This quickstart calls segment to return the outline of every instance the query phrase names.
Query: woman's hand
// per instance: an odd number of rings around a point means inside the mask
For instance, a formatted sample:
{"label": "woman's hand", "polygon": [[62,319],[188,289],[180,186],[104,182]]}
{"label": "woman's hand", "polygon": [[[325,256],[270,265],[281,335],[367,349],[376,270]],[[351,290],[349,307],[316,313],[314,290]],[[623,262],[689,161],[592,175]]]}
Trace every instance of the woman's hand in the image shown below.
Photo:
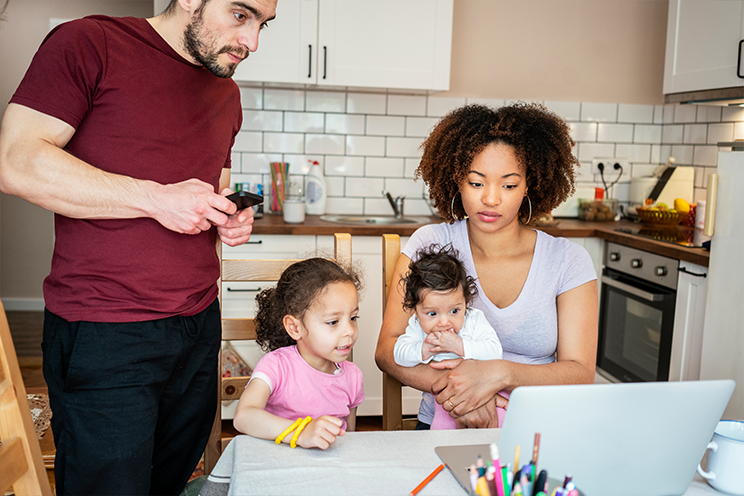
{"label": "woman's hand", "polygon": [[457,428],[497,428],[502,426],[498,425],[497,407],[507,409],[509,400],[498,394],[496,394],[493,401],[488,401],[482,406],[455,419]]}
{"label": "woman's hand", "polygon": [[438,395],[436,399],[452,417],[457,418],[478,409],[495,398],[497,393],[511,384],[508,372],[508,362],[501,360],[480,361],[476,360],[446,360],[430,364],[431,368],[450,371],[432,384],[432,392]]}

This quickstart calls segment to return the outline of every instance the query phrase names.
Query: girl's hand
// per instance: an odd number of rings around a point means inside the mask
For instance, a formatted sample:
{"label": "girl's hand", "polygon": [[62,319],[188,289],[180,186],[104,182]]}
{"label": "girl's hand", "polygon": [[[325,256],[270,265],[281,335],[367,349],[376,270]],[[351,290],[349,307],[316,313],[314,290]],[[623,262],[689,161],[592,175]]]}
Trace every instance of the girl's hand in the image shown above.
{"label": "girl's hand", "polygon": [[341,419],[331,416],[321,416],[308,423],[297,439],[297,444],[304,448],[318,448],[324,450],[328,449],[335,440],[337,436],[342,436],[346,434],[346,430],[342,429],[343,423]]}
{"label": "girl's hand", "polygon": [[501,360],[480,361],[476,360],[446,360],[436,363],[430,363],[430,367],[441,370],[451,370],[446,374],[435,381],[432,386],[432,392],[438,395],[436,399],[452,417],[457,418],[475,410],[492,400],[496,394],[511,383],[508,379],[508,362]]}
{"label": "girl's hand", "polygon": [[464,354],[463,341],[454,331],[432,331],[423,342],[430,345],[429,349],[431,355],[447,352],[454,353],[462,357]]}

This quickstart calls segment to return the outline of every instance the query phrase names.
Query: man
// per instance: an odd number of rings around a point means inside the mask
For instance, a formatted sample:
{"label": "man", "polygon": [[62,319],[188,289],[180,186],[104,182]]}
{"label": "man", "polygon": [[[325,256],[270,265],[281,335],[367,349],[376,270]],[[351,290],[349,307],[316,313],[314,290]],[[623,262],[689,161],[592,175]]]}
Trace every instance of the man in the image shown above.
{"label": "man", "polygon": [[55,246],[50,275],[45,279],[44,373],[49,389],[57,454],[55,466],[57,494],[177,494],[184,487],[204,449],[217,406],[217,359],[220,337],[219,307],[216,300],[219,266],[214,247],[217,236],[231,247],[246,242],[254,222],[251,208],[240,211],[224,196],[228,195],[230,151],[242,119],[238,88],[230,78],[238,64],[257,48],[259,32],[275,15],[276,0],[172,0],[164,13],[151,19],[91,17],[64,24],[48,34],[8,107],[0,129],[0,189],[55,212]]}

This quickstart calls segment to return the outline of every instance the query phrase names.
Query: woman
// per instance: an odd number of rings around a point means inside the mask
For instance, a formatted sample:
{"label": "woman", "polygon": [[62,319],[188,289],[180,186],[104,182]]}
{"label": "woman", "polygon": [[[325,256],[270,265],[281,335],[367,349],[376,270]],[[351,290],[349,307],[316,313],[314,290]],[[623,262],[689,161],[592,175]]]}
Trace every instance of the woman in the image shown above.
{"label": "woman", "polygon": [[[508,407],[508,399],[496,393],[524,385],[593,383],[597,342],[597,284],[592,262],[585,249],[565,239],[552,237],[528,227],[537,217],[559,206],[574,190],[575,167],[579,164],[572,153],[573,141],[566,123],[540,105],[520,103],[494,110],[477,104],[458,108],[443,118],[423,144],[423,157],[415,175],[425,180],[436,208],[447,223],[420,227],[406,245],[396,267],[394,291],[390,291],[376,352],[378,367],[403,383],[436,395],[436,401],[456,419],[459,427],[497,427],[496,406]],[[477,279],[479,294],[473,306],[483,311],[504,346],[504,361],[449,360],[410,368],[396,366],[392,354],[397,337],[403,334],[410,315],[403,308],[403,298],[399,283],[418,248],[434,243],[451,243],[460,253],[469,273]],[[428,424],[432,420],[423,401],[419,421]]]}

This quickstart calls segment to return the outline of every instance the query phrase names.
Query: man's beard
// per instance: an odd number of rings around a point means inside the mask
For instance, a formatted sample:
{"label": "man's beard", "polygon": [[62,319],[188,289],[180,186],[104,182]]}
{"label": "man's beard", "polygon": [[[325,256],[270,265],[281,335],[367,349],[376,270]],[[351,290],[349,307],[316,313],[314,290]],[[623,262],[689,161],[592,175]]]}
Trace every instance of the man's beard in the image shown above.
{"label": "man's beard", "polygon": [[203,11],[198,11],[195,18],[186,28],[184,32],[184,45],[189,54],[199,63],[216,76],[222,78],[230,78],[234,73],[237,67],[237,63],[230,63],[226,65],[221,65],[217,60],[219,55],[223,53],[231,53],[242,58],[246,58],[248,54],[246,50],[227,45],[216,51],[212,48],[212,44],[209,43],[209,35],[204,33],[203,16]]}

